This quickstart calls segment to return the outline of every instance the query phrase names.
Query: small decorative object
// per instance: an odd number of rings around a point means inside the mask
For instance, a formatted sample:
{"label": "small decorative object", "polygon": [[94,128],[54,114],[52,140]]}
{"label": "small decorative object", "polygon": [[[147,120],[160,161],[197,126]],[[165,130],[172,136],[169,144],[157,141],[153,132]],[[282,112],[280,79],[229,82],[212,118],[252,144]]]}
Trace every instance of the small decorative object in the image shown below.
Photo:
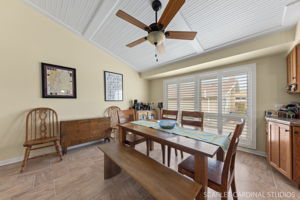
{"label": "small decorative object", "polygon": [[272,110],[266,110],[265,112],[265,116],[270,117],[277,117],[278,115],[278,111]]}
{"label": "small decorative object", "polygon": [[155,116],[152,112],[149,117],[150,121],[151,120],[155,119]]}
{"label": "small decorative object", "polygon": [[116,73],[112,72],[104,71],[104,78],[105,96],[105,101],[123,101],[123,75],[121,74]]}
{"label": "small decorative object", "polygon": [[163,102],[159,102],[158,104],[158,108],[161,110],[163,107]]}
{"label": "small decorative object", "polygon": [[159,123],[160,127],[164,129],[173,129],[175,127],[176,123],[176,121],[174,120],[160,120]]}
{"label": "small decorative object", "polygon": [[56,65],[44,63],[41,64],[42,72],[42,97],[45,98],[75,98],[77,97],[76,90],[76,69],[72,68],[64,67]]}

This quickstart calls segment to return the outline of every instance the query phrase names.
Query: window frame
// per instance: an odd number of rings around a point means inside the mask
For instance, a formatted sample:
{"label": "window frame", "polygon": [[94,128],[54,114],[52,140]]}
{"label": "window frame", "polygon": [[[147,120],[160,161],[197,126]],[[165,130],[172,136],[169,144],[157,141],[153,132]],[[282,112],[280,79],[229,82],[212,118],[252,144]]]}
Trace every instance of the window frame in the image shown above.
{"label": "window frame", "polygon": [[205,113],[205,116],[210,117],[217,117],[217,129],[220,134],[222,132],[223,120],[225,118],[236,118],[245,117],[245,114],[223,114],[222,109],[222,77],[239,73],[247,73],[247,99],[248,97],[247,113],[246,115],[249,122],[250,126],[248,127],[251,135],[250,136],[252,140],[248,143],[241,142],[240,146],[253,149],[256,149],[256,65],[255,63],[249,64],[237,66],[214,70],[209,72],[199,73],[194,75],[184,76],[179,77],[170,79],[165,79],[163,82],[163,88],[164,108],[168,108],[167,89],[167,84],[177,84],[177,108],[180,112],[180,83],[189,80],[195,80],[195,101],[194,103],[195,111],[199,111],[201,108],[201,104],[200,97],[201,99],[200,84],[201,80],[206,79],[212,77],[217,77],[218,83],[218,113]]}

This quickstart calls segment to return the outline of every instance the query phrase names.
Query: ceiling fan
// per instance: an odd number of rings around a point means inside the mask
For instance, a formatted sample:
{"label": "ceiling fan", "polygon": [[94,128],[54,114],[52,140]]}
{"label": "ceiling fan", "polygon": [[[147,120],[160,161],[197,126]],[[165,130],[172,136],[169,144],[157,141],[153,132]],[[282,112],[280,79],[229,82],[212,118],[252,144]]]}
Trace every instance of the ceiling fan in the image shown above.
{"label": "ceiling fan", "polygon": [[[130,23],[148,32],[148,35],[126,45],[128,47],[133,47],[142,43],[147,40],[152,44],[156,46],[157,51],[161,54],[165,53],[164,42],[165,38],[170,39],[193,40],[198,32],[176,31],[165,31],[168,25],[183,5],[185,2],[185,0],[169,0],[169,1],[164,11],[159,20],[157,18],[157,12],[161,9],[162,3],[158,0],[154,0],[152,3],[152,7],[155,12],[155,22],[148,26],[140,21],[121,10],[116,13],[117,16]],[[156,58],[158,56],[155,54]]]}

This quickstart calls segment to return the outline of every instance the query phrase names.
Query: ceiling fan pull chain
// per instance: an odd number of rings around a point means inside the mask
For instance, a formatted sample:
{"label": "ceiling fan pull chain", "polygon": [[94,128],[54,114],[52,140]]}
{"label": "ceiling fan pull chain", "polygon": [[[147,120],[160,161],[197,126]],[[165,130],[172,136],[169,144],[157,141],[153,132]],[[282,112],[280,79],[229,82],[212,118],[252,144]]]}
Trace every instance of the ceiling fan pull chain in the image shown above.
{"label": "ceiling fan pull chain", "polygon": [[155,44],[155,57],[157,63],[158,61],[158,54],[157,49]]}

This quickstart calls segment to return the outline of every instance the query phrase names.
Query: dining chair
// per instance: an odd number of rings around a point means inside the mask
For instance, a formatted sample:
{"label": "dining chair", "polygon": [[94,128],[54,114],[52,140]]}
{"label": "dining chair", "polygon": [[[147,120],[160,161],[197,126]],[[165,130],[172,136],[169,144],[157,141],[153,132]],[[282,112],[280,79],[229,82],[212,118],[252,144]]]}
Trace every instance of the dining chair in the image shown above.
{"label": "dining chair", "polygon": [[119,107],[115,106],[111,106],[107,108],[104,113],[106,115],[104,116],[110,117],[111,123],[112,133],[113,131],[114,136],[114,140],[117,141],[118,128],[117,123],[118,125],[118,111],[121,110]]}
{"label": "dining chair", "polygon": [[[195,129],[203,130],[203,126],[204,114],[203,112],[196,112],[186,111],[182,111],[181,114],[181,126],[184,127],[188,128]],[[172,148],[168,146],[167,150],[168,160],[168,166],[170,166],[171,149]],[[183,159],[183,153],[181,150],[181,156]],[[177,155],[176,151],[177,152],[175,148],[175,155],[176,153]]]}
{"label": "dining chair", "polygon": [[178,111],[174,110],[163,110],[165,109],[161,110],[161,115],[160,119],[170,120],[174,120],[177,121],[178,113]]}
{"label": "dining chair", "polygon": [[196,129],[200,129],[203,130],[204,112],[196,112],[186,111],[182,111],[181,116],[181,126],[184,127]]}
{"label": "dining chair", "polygon": [[[234,200],[238,200],[235,179],[235,162],[237,147],[239,142],[239,138],[242,133],[246,120],[242,119],[241,123],[237,124],[233,135],[231,139],[227,153],[224,162],[212,158],[208,158],[208,186],[214,190],[221,193],[221,200],[228,200],[227,194],[231,186],[233,198]],[[179,172],[192,178],[194,178],[194,156],[190,156],[178,165],[178,172]]]}
{"label": "dining chair", "polygon": [[[139,144],[143,142],[146,142],[146,146],[147,156],[149,156],[150,146],[150,142],[147,141],[146,138],[143,137],[132,133],[128,133],[127,135],[126,133],[126,145],[127,143],[130,147],[135,148],[135,145]],[[119,110],[117,111],[118,115],[118,123],[121,124],[130,122],[135,121],[135,111],[134,109],[131,109],[127,110]]]}
{"label": "dining chair", "polygon": [[24,171],[29,159],[41,157],[47,155],[54,154],[52,153],[44,154],[36,156],[29,158],[31,151],[43,148],[54,146],[56,150],[56,154],[60,157],[60,160],[62,160],[62,155],[60,143],[59,132],[59,126],[57,113],[53,109],[47,108],[35,108],[30,111],[27,115],[26,120],[26,124],[25,141],[23,145],[26,148],[24,158],[22,163],[20,172],[22,173]]}
{"label": "dining chair", "polygon": [[[173,120],[177,121],[178,115],[178,111],[174,110],[167,110],[163,109],[162,111],[161,109],[161,114],[160,119],[167,120]],[[165,163],[165,145],[161,145],[163,156],[163,163]],[[170,159],[170,155],[169,155],[171,151],[171,148],[170,151],[168,153],[168,163],[171,161],[169,161]],[[178,154],[176,148],[175,151],[175,155],[177,156]],[[182,158],[183,156],[183,151],[182,153]],[[169,147],[168,148],[169,150]],[[168,165],[169,167],[169,164]]]}

